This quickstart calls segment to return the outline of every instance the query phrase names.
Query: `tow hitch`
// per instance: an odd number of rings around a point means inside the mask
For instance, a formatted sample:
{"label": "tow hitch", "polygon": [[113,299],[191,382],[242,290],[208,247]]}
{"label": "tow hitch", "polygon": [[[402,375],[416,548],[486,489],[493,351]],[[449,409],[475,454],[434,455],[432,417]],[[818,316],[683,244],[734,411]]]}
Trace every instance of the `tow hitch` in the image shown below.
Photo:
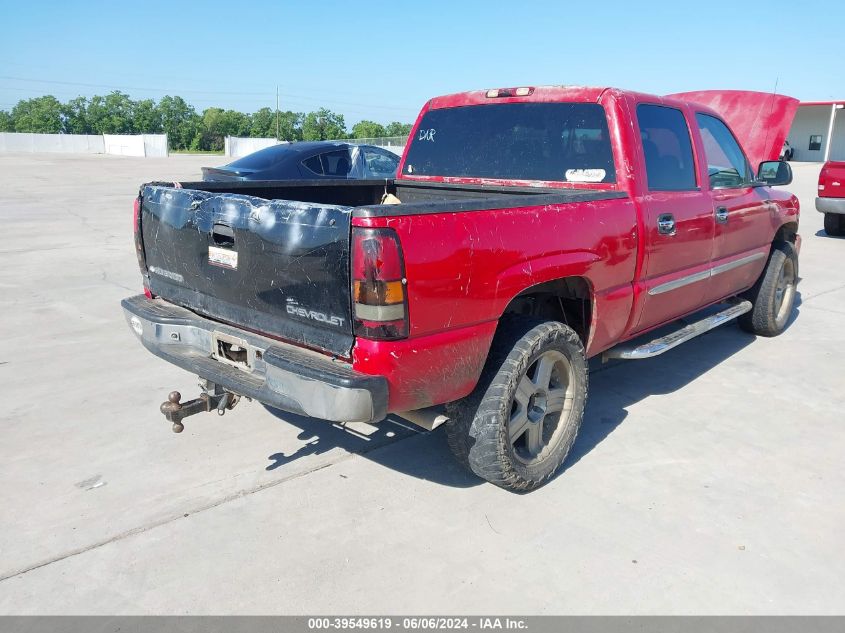
{"label": "tow hitch", "polygon": [[173,432],[180,433],[184,430],[183,419],[194,414],[216,410],[221,417],[228,410],[233,409],[240,399],[239,395],[227,391],[218,385],[210,382],[200,386],[204,388],[204,392],[197,398],[184,403],[181,402],[181,394],[177,391],[171,392],[168,396],[168,400],[160,405],[160,410],[171,424]]}

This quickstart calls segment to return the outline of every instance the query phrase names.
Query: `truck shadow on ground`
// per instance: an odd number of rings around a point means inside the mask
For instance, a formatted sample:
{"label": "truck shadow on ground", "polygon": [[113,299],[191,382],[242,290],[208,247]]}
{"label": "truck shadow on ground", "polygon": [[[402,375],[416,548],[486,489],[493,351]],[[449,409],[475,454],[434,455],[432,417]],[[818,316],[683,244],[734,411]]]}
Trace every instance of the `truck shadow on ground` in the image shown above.
{"label": "truck shadow on ground", "polygon": [[820,237],[833,239],[840,240],[845,239],[845,236],[836,236],[828,234],[824,229],[820,229],[814,234],[816,237]]}
{"label": "truck shadow on ground", "polygon": [[[628,408],[649,397],[670,394],[683,388],[746,347],[753,344],[757,337],[742,330],[734,323],[725,325],[652,359],[636,361],[615,361],[602,365],[600,359],[592,359],[590,367],[590,393],[581,430],[558,476],[575,465],[618,427],[628,417]],[[797,291],[793,311],[787,323],[787,330],[798,317],[802,294]]]}
{"label": "truck shadow on ground", "polygon": [[275,453],[269,456],[270,463],[265,470],[275,470],[299,459],[323,454],[338,448],[349,453],[354,453],[382,466],[422,479],[453,487],[468,487],[483,483],[454,461],[448,447],[442,429],[428,432],[394,415],[389,416],[377,425],[341,425],[317,419],[297,415],[266,407],[274,415],[287,423],[302,430],[296,438],[302,443],[293,451]]}
{"label": "truck shadow on ground", "polygon": [[[590,367],[590,394],[582,426],[577,439],[559,475],[573,467],[614,431],[628,416],[628,408],[652,396],[664,395],[680,390],[755,341],[756,337],[741,330],[734,324],[728,324],[655,358],[641,361],[615,361],[602,365],[600,359],[592,359]],[[292,451],[272,453],[267,470],[275,470],[297,460],[337,449],[356,454],[392,470],[446,486],[463,488],[477,485],[483,482],[467,471],[454,460],[447,445],[443,428],[429,433],[394,415],[374,426],[348,427],[279,411],[268,407],[268,411],[286,423],[302,429],[297,438],[302,443]],[[798,292],[789,325],[798,317],[801,298]]]}

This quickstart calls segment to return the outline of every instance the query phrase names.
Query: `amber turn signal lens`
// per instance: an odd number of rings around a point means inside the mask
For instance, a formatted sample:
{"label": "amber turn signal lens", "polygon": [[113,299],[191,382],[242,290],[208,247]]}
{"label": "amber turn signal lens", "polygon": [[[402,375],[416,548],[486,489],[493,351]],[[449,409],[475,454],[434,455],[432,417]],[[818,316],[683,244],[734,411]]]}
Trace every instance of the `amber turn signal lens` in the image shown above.
{"label": "amber turn signal lens", "polygon": [[354,280],[354,302],[372,305],[387,305],[404,303],[404,284],[400,281],[376,281]]}

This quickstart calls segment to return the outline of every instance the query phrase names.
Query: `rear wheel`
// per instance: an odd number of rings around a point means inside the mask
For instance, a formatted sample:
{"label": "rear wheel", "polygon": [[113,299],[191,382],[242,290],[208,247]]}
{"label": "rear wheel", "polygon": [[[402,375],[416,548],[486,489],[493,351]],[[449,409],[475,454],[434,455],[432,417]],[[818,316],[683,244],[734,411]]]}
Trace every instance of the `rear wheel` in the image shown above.
{"label": "rear wheel", "polygon": [[774,244],[767,265],[758,281],[747,294],[753,305],[752,310],[739,318],[739,324],[745,330],[761,336],[775,336],[783,332],[793,309],[798,279],[798,260],[796,251],[790,242]]}
{"label": "rear wheel", "polygon": [[845,232],[845,215],[833,213],[824,213],[824,228],[826,233],[831,236],[842,236]]}
{"label": "rear wheel", "polygon": [[549,480],[562,464],[574,441],[581,423],[587,392],[587,365],[582,341],[571,328],[559,322],[507,317],[501,322],[479,385],[470,396],[449,406],[450,416],[447,431],[450,446],[458,459],[480,477],[509,490],[526,491],[536,488]]}

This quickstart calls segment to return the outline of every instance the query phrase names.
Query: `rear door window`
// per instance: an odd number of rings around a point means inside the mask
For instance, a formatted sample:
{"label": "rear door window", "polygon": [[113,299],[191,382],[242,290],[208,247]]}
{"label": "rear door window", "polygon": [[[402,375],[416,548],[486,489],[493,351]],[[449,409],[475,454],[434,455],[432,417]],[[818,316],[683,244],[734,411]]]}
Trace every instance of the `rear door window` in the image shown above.
{"label": "rear door window", "polygon": [[399,157],[386,151],[364,148],[363,152],[365,168],[365,177],[370,178],[393,178],[396,174],[397,166],[398,168]]}
{"label": "rear door window", "polygon": [[342,178],[348,177],[353,165],[349,150],[337,150],[320,154],[320,158],[324,175]]}
{"label": "rear door window", "polygon": [[315,155],[303,161],[302,160],[302,165],[310,172],[316,175],[323,175],[323,169],[321,159],[319,155]]}
{"label": "rear door window", "polygon": [[597,103],[509,103],[466,106],[430,110],[424,114],[411,139],[403,169],[403,175],[485,178],[581,183],[615,183],[616,176],[605,110]]}
{"label": "rear door window", "polygon": [[678,109],[657,105],[641,104],[636,107],[644,156],[649,190],[654,191],[678,191],[695,190],[697,186],[692,146],[689,131],[684,114]]}
{"label": "rear door window", "polygon": [[701,133],[708,169],[709,180],[711,188],[737,188],[747,186],[752,179],[752,173],[750,165],[741,147],[727,126],[717,118],[706,114],[698,113],[696,117]]}

